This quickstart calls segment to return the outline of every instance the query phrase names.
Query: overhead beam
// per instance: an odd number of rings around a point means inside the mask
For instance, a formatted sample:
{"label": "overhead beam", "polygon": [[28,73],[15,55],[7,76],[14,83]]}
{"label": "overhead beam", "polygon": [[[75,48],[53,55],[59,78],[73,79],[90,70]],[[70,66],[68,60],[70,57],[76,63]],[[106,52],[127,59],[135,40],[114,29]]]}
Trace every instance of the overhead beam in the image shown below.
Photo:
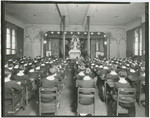
{"label": "overhead beam", "polygon": [[61,19],[62,22],[63,20],[63,18],[59,8],[58,4],[55,4],[59,15]]}
{"label": "overhead beam", "polygon": [[94,13],[97,5],[95,4],[90,4],[87,9],[87,11],[84,17],[82,24],[82,26],[86,26],[87,16],[91,16],[91,18]]}

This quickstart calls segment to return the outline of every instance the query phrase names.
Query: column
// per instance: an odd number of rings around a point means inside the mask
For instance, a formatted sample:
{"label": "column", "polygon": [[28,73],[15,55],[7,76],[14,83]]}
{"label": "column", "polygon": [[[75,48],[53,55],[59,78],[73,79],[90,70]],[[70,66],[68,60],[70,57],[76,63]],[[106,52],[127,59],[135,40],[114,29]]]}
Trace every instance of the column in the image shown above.
{"label": "column", "polygon": [[87,16],[87,20],[88,30],[88,39],[87,37],[88,43],[88,58],[91,58],[90,51],[90,16]]}
{"label": "column", "polygon": [[65,17],[67,16],[63,16],[63,57],[65,60]]}

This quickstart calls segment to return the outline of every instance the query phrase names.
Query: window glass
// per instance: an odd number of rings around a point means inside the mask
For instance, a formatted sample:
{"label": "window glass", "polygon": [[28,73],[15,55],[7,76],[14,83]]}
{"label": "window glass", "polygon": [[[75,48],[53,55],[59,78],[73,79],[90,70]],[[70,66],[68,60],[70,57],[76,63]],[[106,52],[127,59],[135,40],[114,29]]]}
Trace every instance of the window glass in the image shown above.
{"label": "window glass", "polygon": [[12,43],[12,49],[15,49],[15,43]]}
{"label": "window glass", "polygon": [[10,43],[10,34],[7,34],[6,37],[6,42],[9,43]]}
{"label": "window glass", "polygon": [[15,36],[12,36],[12,43],[15,43]]}
{"label": "window glass", "polygon": [[7,34],[10,34],[10,30],[11,29],[7,28]]}
{"label": "window glass", "polygon": [[49,40],[49,50],[51,50],[51,42]]}
{"label": "window glass", "polygon": [[142,55],[142,29],[141,28],[136,30],[135,31],[134,38],[135,36],[134,43],[134,54],[137,55]]}
{"label": "window glass", "polygon": [[138,37],[135,37],[135,43],[138,43]]}
{"label": "window glass", "polygon": [[15,50],[12,50],[12,54],[15,54]]}
{"label": "window glass", "polygon": [[138,37],[138,30],[135,30],[135,37]]}
{"label": "window glass", "polygon": [[98,40],[96,43],[96,51],[98,51]]}
{"label": "window glass", "polygon": [[6,48],[11,48],[11,47],[10,43],[7,43],[6,46]]}
{"label": "window glass", "polygon": [[142,55],[142,42],[140,42],[140,55]]}
{"label": "window glass", "polygon": [[11,54],[15,54],[16,53],[15,48],[16,50],[16,37],[15,30],[10,28],[7,28],[6,31],[6,53],[7,55]]}
{"label": "window glass", "polygon": [[6,54],[10,54],[10,49],[6,49]]}
{"label": "window glass", "polygon": [[142,29],[140,29],[140,36],[142,33]]}
{"label": "window glass", "polygon": [[12,35],[15,36],[15,31],[16,30],[12,29]]}
{"label": "window glass", "polygon": [[135,43],[135,55],[138,55],[138,43]]}

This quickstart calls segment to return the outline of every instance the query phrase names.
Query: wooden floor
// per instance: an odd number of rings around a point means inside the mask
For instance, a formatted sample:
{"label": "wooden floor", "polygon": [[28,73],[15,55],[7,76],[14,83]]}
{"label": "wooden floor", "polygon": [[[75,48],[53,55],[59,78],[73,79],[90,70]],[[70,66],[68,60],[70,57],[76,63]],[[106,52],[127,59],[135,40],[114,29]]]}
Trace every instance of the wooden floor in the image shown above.
{"label": "wooden floor", "polygon": [[[66,76],[67,80],[65,87],[59,100],[60,104],[60,107],[58,109],[58,114],[56,115],[61,116],[76,116],[76,113],[72,111],[71,105],[72,101],[72,78],[73,72],[71,68],[72,67],[68,67],[67,74]],[[28,105],[24,111],[22,109],[18,111],[16,115],[19,116],[38,116],[38,99],[39,98],[35,97],[30,100]],[[100,100],[98,94],[96,96],[95,116],[107,116],[107,112],[105,103]],[[139,107],[136,103],[136,117],[145,117],[145,111],[144,107]]]}

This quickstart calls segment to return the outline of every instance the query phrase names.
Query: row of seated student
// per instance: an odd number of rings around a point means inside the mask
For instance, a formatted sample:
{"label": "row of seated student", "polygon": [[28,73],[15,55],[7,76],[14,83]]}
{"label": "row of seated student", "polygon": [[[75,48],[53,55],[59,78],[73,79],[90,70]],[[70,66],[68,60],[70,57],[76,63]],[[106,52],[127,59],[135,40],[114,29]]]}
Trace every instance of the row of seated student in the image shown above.
{"label": "row of seated student", "polygon": [[[33,59],[24,57],[20,59],[16,59],[12,60],[13,59],[8,60],[5,65],[5,91],[5,115],[10,115],[15,114],[15,112],[21,108],[25,109],[25,106],[28,105],[28,100],[35,95],[39,96],[39,90],[41,90],[41,88],[51,88],[56,87],[56,88],[59,92],[59,96],[64,86],[64,75],[66,63],[67,62],[60,59],[53,59],[49,57],[45,58],[42,58],[39,56]],[[43,97],[42,95],[42,102],[50,102],[52,101],[47,101],[47,97],[45,96]]]}
{"label": "row of seated student", "polygon": [[89,66],[89,65],[88,61],[87,64],[84,60],[80,60],[79,64],[78,62],[74,65],[74,69],[75,75],[73,79],[74,81],[74,87],[75,85],[73,93],[75,93],[73,97],[74,97],[73,104],[72,102],[72,107],[74,112],[77,112],[77,115],[86,116],[94,115],[95,113],[95,90],[96,82],[94,78],[93,74]]}
{"label": "row of seated student", "polygon": [[[136,99],[140,106],[142,101],[143,104],[145,101],[145,94],[144,94],[140,94],[145,91],[145,62],[144,62],[140,60],[132,60],[131,58],[119,59],[113,58],[111,59],[102,59],[104,60],[95,59],[91,60],[91,66],[90,66],[93,72],[96,74],[97,78],[97,86],[101,100],[106,102],[107,106],[108,115],[111,116],[113,116],[118,115],[118,111],[117,106],[118,100],[120,100],[118,104],[122,106],[120,107],[127,109],[128,111],[128,115],[131,116],[135,116],[135,110],[134,97],[137,98]],[[123,89],[127,88],[126,92],[130,90],[131,90],[131,92],[134,92],[135,89],[135,95],[131,97],[127,97],[122,100],[123,98],[122,96],[121,100],[117,99],[116,96],[118,93],[116,93],[116,90],[119,90],[119,88],[123,88]],[[125,92],[125,91],[121,93],[122,94],[126,93]],[[133,89],[128,89],[128,88],[132,88]]]}

